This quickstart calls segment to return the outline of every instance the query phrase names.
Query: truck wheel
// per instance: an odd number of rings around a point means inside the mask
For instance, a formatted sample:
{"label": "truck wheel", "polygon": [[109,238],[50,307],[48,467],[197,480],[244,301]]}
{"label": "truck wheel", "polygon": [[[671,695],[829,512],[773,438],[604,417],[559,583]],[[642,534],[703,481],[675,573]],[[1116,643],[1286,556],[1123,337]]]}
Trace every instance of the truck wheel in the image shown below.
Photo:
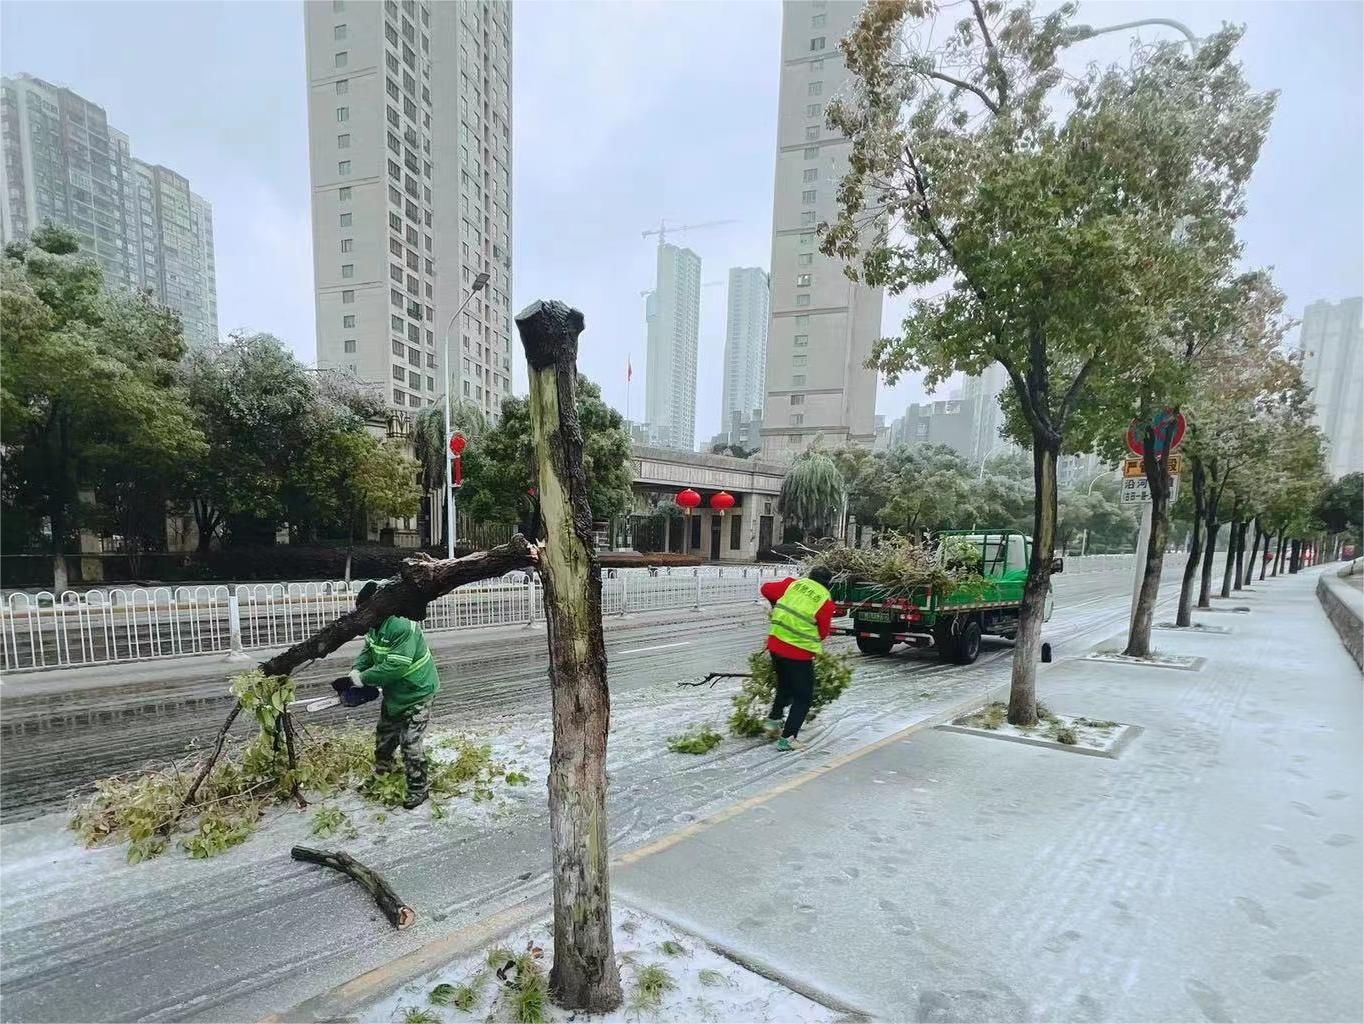
{"label": "truck wheel", "polygon": [[957,664],[968,665],[976,661],[980,653],[981,631],[979,623],[975,621],[970,621],[964,625],[958,638],[953,653],[953,659]]}
{"label": "truck wheel", "polygon": [[894,642],[891,637],[878,635],[870,636],[858,635],[855,639],[860,652],[867,655],[884,656],[891,652]]}

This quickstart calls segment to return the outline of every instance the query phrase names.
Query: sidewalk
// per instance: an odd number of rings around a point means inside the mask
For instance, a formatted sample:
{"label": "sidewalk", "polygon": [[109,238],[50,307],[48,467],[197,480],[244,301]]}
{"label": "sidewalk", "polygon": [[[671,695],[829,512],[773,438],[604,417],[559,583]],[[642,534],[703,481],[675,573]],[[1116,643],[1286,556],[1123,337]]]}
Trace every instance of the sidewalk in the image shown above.
{"label": "sidewalk", "polygon": [[1203,616],[1230,635],[1158,631],[1159,650],[1208,658],[1198,672],[1067,659],[1043,668],[1038,693],[1053,710],[1135,724],[1145,730],[1115,761],[935,729],[916,732],[678,839],[631,857],[612,874],[615,896],[674,922],[747,961],[885,1020],[1359,1021],[1361,1004],[1361,774],[1361,680],[1314,596],[1317,570],[1257,583],[1233,601],[1252,612]]}

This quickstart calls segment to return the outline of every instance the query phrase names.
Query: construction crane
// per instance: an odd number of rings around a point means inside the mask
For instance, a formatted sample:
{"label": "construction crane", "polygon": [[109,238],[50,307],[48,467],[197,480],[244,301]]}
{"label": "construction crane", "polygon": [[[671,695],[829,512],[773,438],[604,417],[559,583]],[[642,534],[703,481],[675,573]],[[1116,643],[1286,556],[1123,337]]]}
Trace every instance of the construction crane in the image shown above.
{"label": "construction crane", "polygon": [[715,227],[736,223],[735,219],[727,219],[672,227],[668,226],[665,220],[661,220],[659,228],[644,231],[640,234],[644,238],[654,235],[658,236],[660,246],[665,244],[667,231],[680,232]]}

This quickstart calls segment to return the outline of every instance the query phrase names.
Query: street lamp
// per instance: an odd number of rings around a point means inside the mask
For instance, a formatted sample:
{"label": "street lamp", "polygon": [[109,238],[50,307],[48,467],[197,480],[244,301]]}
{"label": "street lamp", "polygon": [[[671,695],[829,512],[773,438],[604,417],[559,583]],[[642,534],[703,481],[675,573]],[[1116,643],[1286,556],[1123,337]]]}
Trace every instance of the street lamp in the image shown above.
{"label": "street lamp", "polygon": [[1172,28],[1182,33],[1195,54],[1198,49],[1198,39],[1187,26],[1177,20],[1164,18],[1145,18],[1138,20],[1097,28],[1087,25],[1076,25],[1072,27],[1072,41],[1076,42],[1088,39],[1098,35],[1122,31],[1147,26],[1162,26]]}
{"label": "street lamp", "polygon": [[1092,488],[1097,481],[1113,475],[1114,471],[1113,469],[1109,468],[1096,475],[1090,482],[1086,490],[1086,494],[1087,496],[1092,493]]}
{"label": "street lamp", "polygon": [[452,559],[454,555],[455,533],[455,506],[452,485],[451,468],[452,462],[448,449],[451,438],[451,407],[450,384],[451,380],[450,345],[450,332],[455,322],[477,293],[486,287],[489,281],[489,274],[481,271],[474,279],[469,293],[449,319],[444,334],[444,374],[445,378],[444,421],[446,476],[445,480],[447,521],[446,525],[447,557]]}

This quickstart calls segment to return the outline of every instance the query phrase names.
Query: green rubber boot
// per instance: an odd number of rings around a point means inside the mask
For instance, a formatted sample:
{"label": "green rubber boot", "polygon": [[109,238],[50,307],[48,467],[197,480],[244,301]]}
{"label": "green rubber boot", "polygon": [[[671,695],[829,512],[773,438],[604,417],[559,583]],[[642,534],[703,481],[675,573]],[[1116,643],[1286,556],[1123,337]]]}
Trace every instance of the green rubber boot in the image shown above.
{"label": "green rubber boot", "polygon": [[804,745],[793,739],[786,737],[781,737],[776,744],[776,750],[780,752],[789,752],[802,750]]}

